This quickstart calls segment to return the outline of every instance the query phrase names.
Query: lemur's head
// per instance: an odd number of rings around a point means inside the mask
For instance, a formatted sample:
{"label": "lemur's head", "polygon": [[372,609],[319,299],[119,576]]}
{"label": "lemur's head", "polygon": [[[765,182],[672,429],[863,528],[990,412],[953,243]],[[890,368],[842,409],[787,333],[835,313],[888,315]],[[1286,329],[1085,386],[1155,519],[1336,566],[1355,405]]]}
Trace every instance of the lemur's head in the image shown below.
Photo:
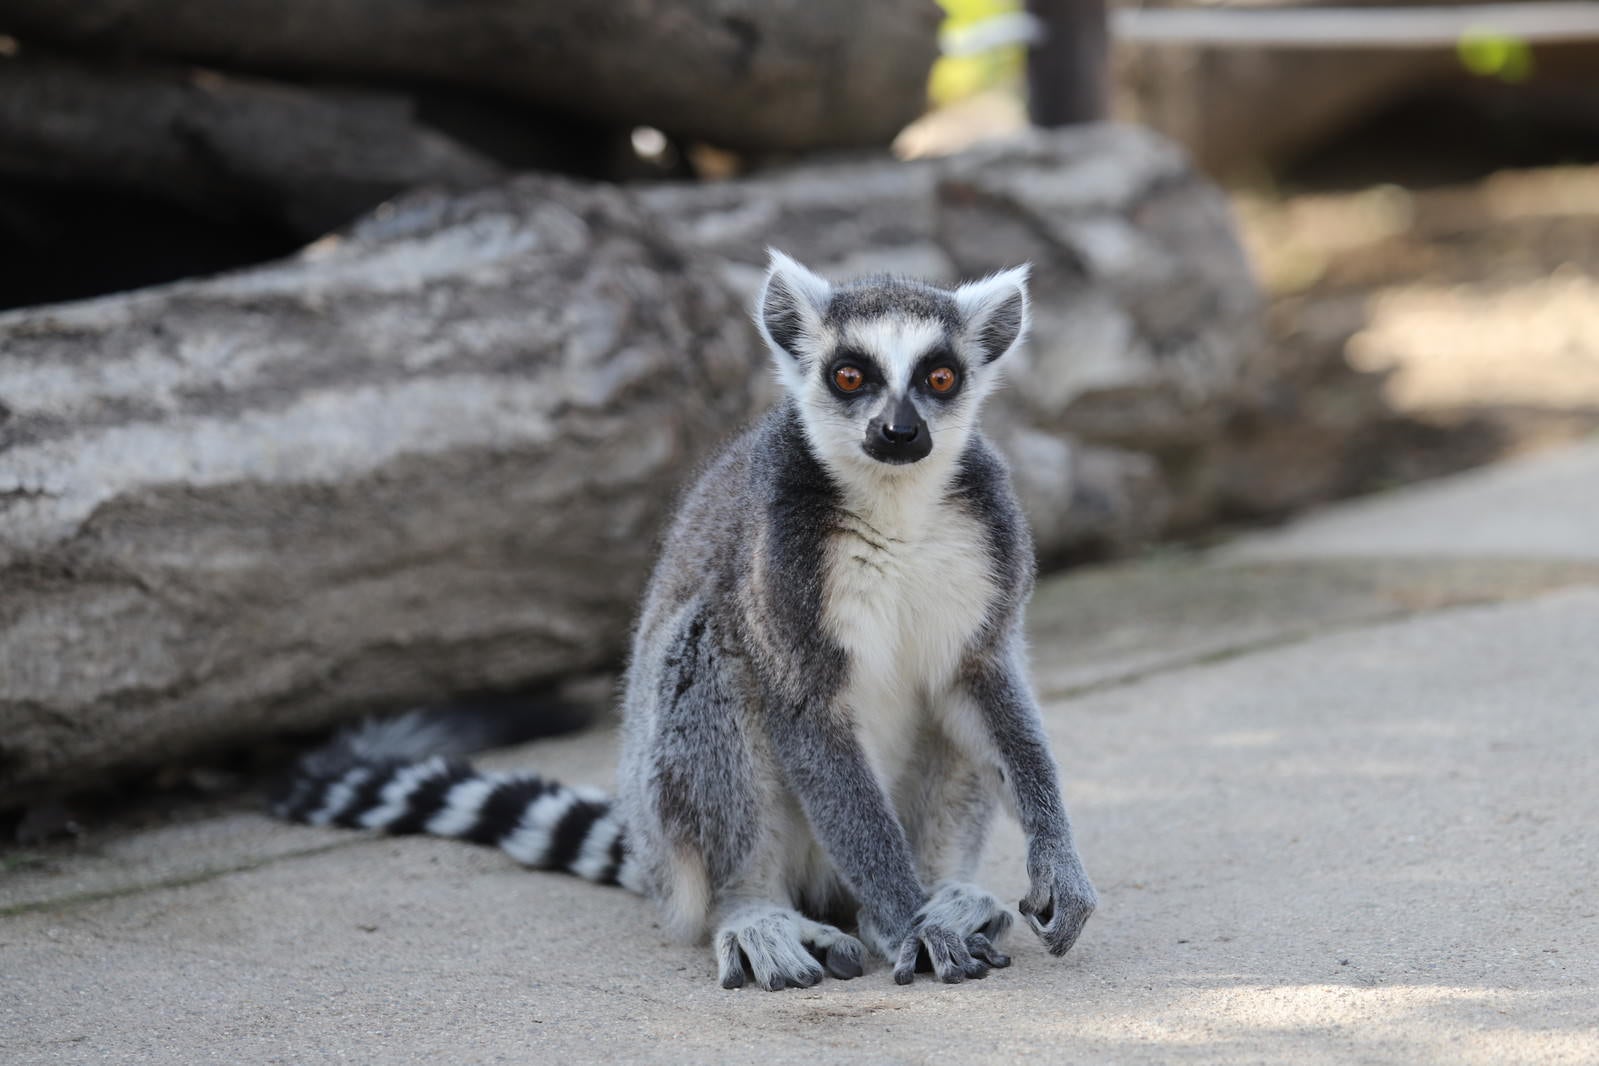
{"label": "lemur's head", "polygon": [[882,471],[916,464],[933,454],[942,464],[955,462],[976,424],[982,400],[998,381],[998,361],[1020,343],[1028,325],[1027,267],[1014,268],[950,291],[913,280],[879,276],[835,286],[775,249],[757,305],[757,322],[775,360],[783,385],[797,405],[808,438],[820,457],[835,470],[869,468]]}

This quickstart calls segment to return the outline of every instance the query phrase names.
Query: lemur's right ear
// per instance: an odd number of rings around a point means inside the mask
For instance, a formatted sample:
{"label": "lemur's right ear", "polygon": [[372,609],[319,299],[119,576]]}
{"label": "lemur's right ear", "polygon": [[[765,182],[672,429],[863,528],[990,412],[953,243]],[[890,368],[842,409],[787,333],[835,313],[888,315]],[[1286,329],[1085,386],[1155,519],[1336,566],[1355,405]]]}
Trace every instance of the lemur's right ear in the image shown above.
{"label": "lemur's right ear", "polygon": [[806,342],[819,332],[823,314],[832,292],[828,282],[780,251],[769,248],[770,265],[758,299],[756,320],[762,336],[775,356],[785,356],[795,360],[802,358],[808,346]]}
{"label": "lemur's right ear", "polygon": [[1016,347],[1026,334],[1030,324],[1030,310],[1027,288],[1030,266],[1024,265],[993,274],[981,280],[961,286],[953,295],[966,330],[983,363],[992,363]]}

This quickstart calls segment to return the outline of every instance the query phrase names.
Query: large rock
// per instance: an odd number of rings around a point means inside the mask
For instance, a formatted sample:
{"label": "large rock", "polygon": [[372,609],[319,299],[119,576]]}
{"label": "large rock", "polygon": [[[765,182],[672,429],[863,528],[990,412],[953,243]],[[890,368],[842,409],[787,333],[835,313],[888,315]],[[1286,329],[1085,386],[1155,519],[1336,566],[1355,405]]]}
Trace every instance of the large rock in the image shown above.
{"label": "large rock", "polygon": [[934,0],[676,0],[668,4],[589,0],[505,0],[495,3],[395,3],[391,0],[45,0],[8,0],[0,9],[0,33],[84,51],[168,59],[238,70],[334,82],[424,82],[472,89],[613,125],[654,125],[674,135],[740,149],[766,150],[885,144],[922,111],[941,13]]}
{"label": "large rock", "polygon": [[203,746],[464,690],[513,686],[617,660],[668,501],[695,460],[770,398],[770,376],[746,311],[769,242],[834,275],[889,268],[951,280],[1026,258],[1035,263],[1036,339],[993,412],[1046,556],[1134,542],[1162,528],[1167,501],[1187,491],[1166,458],[1200,440],[1246,385],[1255,343],[1254,292],[1219,198],[1166,142],[1138,130],[1108,126],[1029,137],[942,161],[824,166],[743,183],[615,189],[533,177],[465,196],[417,194],[279,265],[145,292],[0,315],[0,796],[86,771],[181,756]]}

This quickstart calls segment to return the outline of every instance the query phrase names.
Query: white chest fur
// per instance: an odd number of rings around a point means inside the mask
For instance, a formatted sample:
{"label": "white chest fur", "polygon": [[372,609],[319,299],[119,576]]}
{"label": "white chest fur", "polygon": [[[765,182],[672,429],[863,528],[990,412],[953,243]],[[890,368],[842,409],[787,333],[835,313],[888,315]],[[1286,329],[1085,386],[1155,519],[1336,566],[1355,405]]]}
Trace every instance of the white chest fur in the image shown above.
{"label": "white chest fur", "polygon": [[910,522],[883,514],[847,516],[830,544],[823,620],[850,660],[845,701],[857,725],[858,736],[881,780],[890,785],[899,778],[930,705],[949,691],[964,653],[983,622],[994,595],[987,539],[981,526],[958,507],[939,502]]}

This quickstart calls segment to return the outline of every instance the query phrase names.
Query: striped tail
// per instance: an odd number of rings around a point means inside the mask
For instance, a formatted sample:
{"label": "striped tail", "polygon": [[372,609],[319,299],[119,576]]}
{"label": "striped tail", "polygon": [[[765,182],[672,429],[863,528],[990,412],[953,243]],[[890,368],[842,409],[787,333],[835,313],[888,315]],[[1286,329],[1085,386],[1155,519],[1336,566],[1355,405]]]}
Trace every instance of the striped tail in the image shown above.
{"label": "striped tail", "polygon": [[274,815],[313,825],[381,830],[393,834],[430,834],[500,847],[518,862],[534,868],[564,871],[596,883],[613,884],[641,891],[627,852],[624,828],[609,796],[595,789],[568,787],[527,772],[504,773],[480,771],[460,759],[438,756],[423,759],[397,758],[381,752],[394,730],[390,722],[343,734],[327,747],[304,757],[271,803]]}

